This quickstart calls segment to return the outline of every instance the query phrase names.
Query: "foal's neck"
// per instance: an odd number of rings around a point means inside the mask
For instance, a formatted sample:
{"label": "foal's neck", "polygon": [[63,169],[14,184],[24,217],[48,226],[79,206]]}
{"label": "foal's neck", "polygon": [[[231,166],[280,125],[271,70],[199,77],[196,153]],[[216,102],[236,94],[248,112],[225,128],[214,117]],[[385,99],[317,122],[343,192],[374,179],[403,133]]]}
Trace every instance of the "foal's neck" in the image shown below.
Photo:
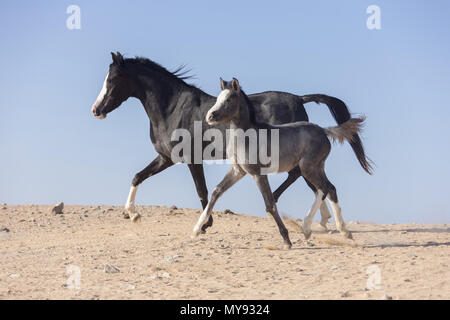
{"label": "foal's neck", "polygon": [[250,109],[252,107],[248,105],[248,97],[246,100],[245,93],[241,92],[239,95],[239,111],[235,119],[232,120],[231,123],[230,127],[233,129],[241,129],[246,130],[251,128],[258,129],[258,128],[257,124],[252,121],[252,117]]}

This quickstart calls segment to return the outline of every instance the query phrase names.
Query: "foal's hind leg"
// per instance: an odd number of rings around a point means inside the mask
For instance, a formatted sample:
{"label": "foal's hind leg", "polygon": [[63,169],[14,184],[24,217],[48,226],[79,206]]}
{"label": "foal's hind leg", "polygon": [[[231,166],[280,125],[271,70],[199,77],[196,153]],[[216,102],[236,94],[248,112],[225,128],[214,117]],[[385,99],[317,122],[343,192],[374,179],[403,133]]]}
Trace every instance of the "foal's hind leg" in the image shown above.
{"label": "foal's hind leg", "polygon": [[353,239],[351,232],[346,229],[341,213],[341,209],[339,205],[336,190],[333,184],[330,183],[327,178],[328,189],[328,193],[327,198],[330,203],[335,219],[336,225],[337,230],[345,237],[349,239]]}
{"label": "foal's hind leg", "polygon": [[304,220],[303,225],[303,232],[307,240],[310,238],[311,234],[311,226],[316,212],[319,208],[323,202],[323,198],[324,194],[322,190],[318,189],[316,193],[315,192],[316,198],[311,208],[308,212]]}
{"label": "foal's hind leg", "polygon": [[246,174],[241,169],[233,165],[228,172],[224,178],[217,186],[212,193],[211,198],[203,212],[194,228],[193,233],[193,237],[198,236],[201,232],[203,226],[207,221],[211,214],[213,208],[216,202],[222,194],[242,178]]}
{"label": "foal's hind leg", "polygon": [[[302,175],[300,168],[298,166],[288,172],[288,177],[276,190],[273,194],[276,203],[277,202],[282,193]],[[327,224],[328,220],[331,216],[331,215],[325,202],[323,201],[320,208],[321,216],[321,220],[320,224],[324,230],[327,230]],[[305,178],[305,180],[309,187],[316,193],[317,189]]]}
{"label": "foal's hind leg", "polygon": [[272,215],[279,229],[281,235],[287,247],[290,248],[293,247],[289,238],[288,231],[278,213],[275,201],[272,193],[270,187],[267,176],[263,175],[263,176],[256,175],[252,177],[254,178],[262,194],[266,207],[266,211]]}
{"label": "foal's hind leg", "polygon": [[288,176],[286,180],[273,192],[274,201],[277,202],[282,193],[291,185],[301,176],[301,172],[299,167],[295,167],[295,168],[288,172]]}
{"label": "foal's hind leg", "polygon": [[299,166],[301,171],[304,177],[308,184],[312,188],[316,190],[315,194],[316,198],[311,208],[308,212],[305,218],[303,225],[303,232],[306,239],[309,239],[311,235],[311,226],[316,212],[322,204],[324,199],[328,192],[328,188],[327,181],[324,170],[324,160],[319,160],[317,155],[313,154],[312,157],[305,158],[299,161]]}
{"label": "foal's hind leg", "polygon": [[[321,219],[320,224],[322,228],[326,231],[328,230],[327,227],[327,223],[329,219],[331,216],[330,212],[325,201],[322,201],[321,206],[320,204]],[[305,178],[304,178],[307,184],[313,191],[316,195],[317,189]]]}
{"label": "foal's hind leg", "polygon": [[140,215],[136,212],[135,205],[135,199],[137,190],[140,184],[149,177],[158,173],[173,165],[173,162],[169,159],[165,158],[160,155],[158,155],[148,166],[141,171],[135,175],[134,179],[133,179],[128,198],[126,203],[125,208],[128,212],[132,221],[136,222],[140,219]]}

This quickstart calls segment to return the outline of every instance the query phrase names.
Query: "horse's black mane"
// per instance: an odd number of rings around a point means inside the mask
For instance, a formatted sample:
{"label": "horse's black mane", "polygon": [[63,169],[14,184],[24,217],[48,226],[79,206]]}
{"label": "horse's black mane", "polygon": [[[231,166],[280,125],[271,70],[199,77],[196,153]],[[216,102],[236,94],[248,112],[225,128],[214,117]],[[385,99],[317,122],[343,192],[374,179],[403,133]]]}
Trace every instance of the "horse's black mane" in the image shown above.
{"label": "horse's black mane", "polygon": [[133,58],[129,58],[125,59],[125,63],[138,64],[148,68],[152,70],[168,76],[176,80],[181,81],[187,85],[194,87],[194,85],[188,84],[184,80],[194,79],[195,76],[187,74],[192,71],[190,69],[186,70],[186,66],[184,64],[172,71],[167,70],[166,68],[155,62],[147,58],[143,57],[137,57]]}

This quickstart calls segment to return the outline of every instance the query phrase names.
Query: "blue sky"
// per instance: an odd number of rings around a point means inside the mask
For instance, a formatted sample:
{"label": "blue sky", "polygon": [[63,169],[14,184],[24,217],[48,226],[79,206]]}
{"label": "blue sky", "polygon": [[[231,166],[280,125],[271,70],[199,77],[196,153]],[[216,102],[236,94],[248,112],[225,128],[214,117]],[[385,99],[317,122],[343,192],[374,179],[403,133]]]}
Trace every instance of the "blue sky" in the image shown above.
{"label": "blue sky", "polygon": [[[237,77],[248,93],[270,90],[280,90],[300,94],[323,93],[342,98],[354,113],[364,113],[368,118],[363,137],[367,152],[377,165],[374,176],[369,176],[360,168],[348,144],[334,146],[327,163],[327,173],[337,188],[345,220],[372,221],[382,223],[423,222],[450,223],[450,210],[447,204],[449,170],[450,62],[450,4],[446,1],[288,1],[276,4],[272,1],[157,1],[3,1],[0,5],[0,32],[3,44],[0,53],[0,201],[12,204],[48,203],[124,205],[133,176],[157,155],[149,139],[149,121],[138,100],[130,99],[103,121],[93,118],[90,109],[101,87],[110,62],[110,51],[119,51],[130,57],[137,55],[148,57],[170,69],[186,62],[198,78],[193,82],[210,94],[216,95],[220,92],[218,78]],[[137,194],[137,204],[200,208],[193,182],[186,165],[177,165],[145,181]],[[246,177],[224,195],[215,208],[265,216],[263,201],[251,178]],[[313,201],[313,193],[299,180],[279,201],[279,211],[302,219]],[[335,124],[324,105],[307,104],[306,108],[311,121],[326,126]],[[229,165],[206,165],[205,172],[210,192],[224,175]],[[68,30],[66,9],[71,3],[81,7],[81,30]],[[374,3],[381,8],[381,30],[368,30],[366,8]],[[270,177],[273,190],[286,178],[283,174]]]}

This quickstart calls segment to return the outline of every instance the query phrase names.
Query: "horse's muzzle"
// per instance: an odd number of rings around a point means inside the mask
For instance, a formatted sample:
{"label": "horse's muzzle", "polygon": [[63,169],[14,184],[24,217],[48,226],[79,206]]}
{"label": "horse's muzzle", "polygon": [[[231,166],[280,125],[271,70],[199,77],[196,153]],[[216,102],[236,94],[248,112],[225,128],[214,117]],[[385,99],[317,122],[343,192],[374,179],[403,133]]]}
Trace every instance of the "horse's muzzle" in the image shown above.
{"label": "horse's muzzle", "polygon": [[96,105],[93,105],[92,110],[94,117],[99,118],[97,119],[102,119],[106,118],[106,115],[102,113],[101,114]]}

